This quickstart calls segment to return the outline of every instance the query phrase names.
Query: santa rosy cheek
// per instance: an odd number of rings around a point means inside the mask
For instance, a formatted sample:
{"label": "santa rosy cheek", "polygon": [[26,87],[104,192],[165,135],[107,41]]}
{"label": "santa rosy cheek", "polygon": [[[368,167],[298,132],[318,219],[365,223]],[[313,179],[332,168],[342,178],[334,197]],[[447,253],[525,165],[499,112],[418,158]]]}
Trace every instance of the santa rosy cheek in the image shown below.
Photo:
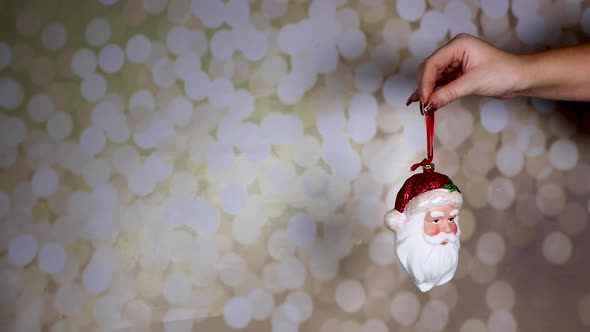
{"label": "santa rosy cheek", "polygon": [[452,232],[452,233],[456,234],[458,230],[457,224],[453,222],[454,223],[450,223],[450,228]]}
{"label": "santa rosy cheek", "polygon": [[425,230],[425,233],[430,236],[434,236],[440,233],[440,229],[438,225],[434,225],[429,227],[428,226]]}

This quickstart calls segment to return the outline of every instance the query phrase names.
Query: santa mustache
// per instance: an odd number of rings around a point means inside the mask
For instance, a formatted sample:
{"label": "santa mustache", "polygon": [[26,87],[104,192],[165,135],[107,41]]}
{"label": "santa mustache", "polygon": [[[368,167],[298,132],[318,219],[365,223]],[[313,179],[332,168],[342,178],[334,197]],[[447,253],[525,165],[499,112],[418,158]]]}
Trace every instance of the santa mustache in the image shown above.
{"label": "santa mustache", "polygon": [[460,240],[459,239],[457,235],[453,233],[446,233],[442,232],[438,234],[433,236],[426,235],[428,234],[423,234],[426,242],[432,245],[441,245],[445,240],[449,243],[456,243]]}

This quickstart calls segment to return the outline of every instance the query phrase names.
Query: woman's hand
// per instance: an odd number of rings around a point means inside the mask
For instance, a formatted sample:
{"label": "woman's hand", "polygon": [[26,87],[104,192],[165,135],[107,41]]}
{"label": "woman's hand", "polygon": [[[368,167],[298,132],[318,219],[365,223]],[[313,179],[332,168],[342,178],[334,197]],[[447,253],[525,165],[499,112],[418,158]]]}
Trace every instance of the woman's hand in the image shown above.
{"label": "woman's hand", "polygon": [[474,95],[503,98],[515,96],[519,92],[526,87],[527,78],[522,57],[501,50],[486,42],[467,34],[460,34],[436,51],[422,63],[419,70],[417,90],[409,97],[406,105],[419,101],[423,103],[427,111],[434,111],[443,107],[453,101],[465,96]]}

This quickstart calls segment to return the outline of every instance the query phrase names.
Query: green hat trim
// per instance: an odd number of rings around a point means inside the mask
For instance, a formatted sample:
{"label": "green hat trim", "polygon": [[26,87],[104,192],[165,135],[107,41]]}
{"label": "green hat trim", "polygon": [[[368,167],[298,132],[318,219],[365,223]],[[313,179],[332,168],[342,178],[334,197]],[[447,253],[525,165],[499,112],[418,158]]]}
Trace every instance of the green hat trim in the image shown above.
{"label": "green hat trim", "polygon": [[451,192],[456,191],[458,191],[458,189],[456,185],[454,183],[450,182],[451,183],[444,184],[442,188],[447,190]]}

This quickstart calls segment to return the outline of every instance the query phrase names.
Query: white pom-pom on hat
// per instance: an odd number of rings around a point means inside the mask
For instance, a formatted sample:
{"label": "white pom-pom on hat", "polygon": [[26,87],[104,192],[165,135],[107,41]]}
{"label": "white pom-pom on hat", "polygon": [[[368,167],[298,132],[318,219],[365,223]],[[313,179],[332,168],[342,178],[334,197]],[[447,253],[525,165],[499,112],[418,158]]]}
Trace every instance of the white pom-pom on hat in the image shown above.
{"label": "white pom-pom on hat", "polygon": [[406,220],[406,216],[405,214],[400,212],[395,209],[392,209],[385,214],[384,219],[384,223],[387,228],[394,232],[397,232],[402,229],[404,221]]}

